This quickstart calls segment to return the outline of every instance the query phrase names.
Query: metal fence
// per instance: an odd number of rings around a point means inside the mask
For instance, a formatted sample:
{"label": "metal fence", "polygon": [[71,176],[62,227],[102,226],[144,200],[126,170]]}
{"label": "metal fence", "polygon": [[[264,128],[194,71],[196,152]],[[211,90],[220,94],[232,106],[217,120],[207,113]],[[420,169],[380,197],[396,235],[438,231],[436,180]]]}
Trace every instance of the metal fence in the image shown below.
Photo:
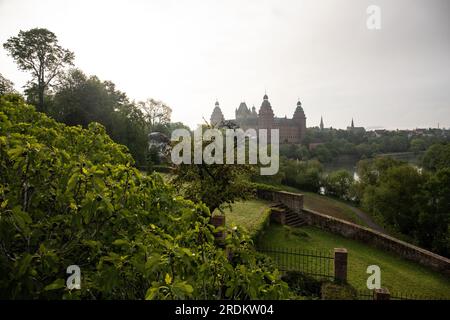
{"label": "metal fence", "polygon": [[441,297],[433,297],[427,296],[417,295],[413,293],[405,293],[395,292],[395,291],[391,293],[390,298],[392,300],[442,300],[445,298]]}
{"label": "metal fence", "polygon": [[[390,293],[389,298],[391,300],[442,300],[445,298],[439,297],[434,297],[418,295],[413,293],[397,292],[393,291],[395,292]],[[370,290],[368,289],[366,290],[358,290],[356,294],[357,301],[358,300],[375,300],[375,294],[374,290]]]}
{"label": "metal fence", "polygon": [[[292,248],[259,247],[258,251],[271,257],[281,271],[297,271],[318,280],[334,280],[334,256],[332,253],[328,252],[313,250],[303,250]],[[413,293],[402,293],[394,291],[389,294],[389,300],[441,300],[446,298],[440,297],[434,297],[417,295]],[[354,297],[358,300],[375,300],[376,296],[374,290],[365,289],[367,290],[356,290]]]}
{"label": "metal fence", "polygon": [[332,253],[313,250],[303,250],[292,248],[277,248],[266,247],[257,249],[259,251],[271,257],[281,271],[297,271],[316,278],[334,279],[334,257]]}

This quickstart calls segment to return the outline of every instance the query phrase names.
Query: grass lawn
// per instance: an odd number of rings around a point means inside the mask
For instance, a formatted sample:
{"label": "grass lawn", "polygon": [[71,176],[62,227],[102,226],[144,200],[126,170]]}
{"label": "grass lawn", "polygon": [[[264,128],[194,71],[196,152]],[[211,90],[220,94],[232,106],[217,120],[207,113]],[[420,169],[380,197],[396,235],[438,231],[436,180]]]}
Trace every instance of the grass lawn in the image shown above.
{"label": "grass lawn", "polygon": [[271,225],[266,231],[261,241],[260,245],[283,248],[292,248],[312,250],[332,251],[334,248],[343,247],[348,250],[348,279],[349,283],[359,290],[367,290],[366,282],[369,275],[365,273],[368,265],[378,265],[381,270],[381,285],[388,288],[393,293],[403,293],[426,297],[450,299],[450,279],[438,273],[414,263],[400,258],[390,253],[353,240],[347,239],[338,235],[326,232],[314,227],[309,226],[301,227],[300,230],[304,232],[304,236],[295,235],[289,231],[289,227],[285,227],[280,225]]}
{"label": "grass lawn", "polygon": [[319,212],[341,219],[361,225],[365,226],[365,224],[344,202],[337,200],[324,196],[309,192],[302,192],[304,195],[304,208]]}
{"label": "grass lawn", "polygon": [[243,201],[237,202],[232,205],[232,210],[227,209],[225,210],[226,224],[229,226],[234,226],[234,225],[245,228],[252,235],[260,226],[263,222],[265,218],[264,212],[268,214],[267,210],[270,206],[270,202],[262,200],[257,199],[253,199],[248,201]]}

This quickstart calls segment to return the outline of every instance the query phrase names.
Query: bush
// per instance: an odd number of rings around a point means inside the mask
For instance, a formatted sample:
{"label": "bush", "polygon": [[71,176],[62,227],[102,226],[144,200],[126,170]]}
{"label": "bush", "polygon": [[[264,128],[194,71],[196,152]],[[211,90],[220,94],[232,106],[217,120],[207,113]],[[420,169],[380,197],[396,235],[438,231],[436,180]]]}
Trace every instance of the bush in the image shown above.
{"label": "bush", "polygon": [[332,172],[326,177],[325,181],[325,185],[326,193],[337,197],[346,200],[350,200],[350,191],[352,186],[354,182],[353,176],[348,171],[344,170],[338,170],[333,172]]}
{"label": "bush", "polygon": [[323,300],[357,300],[357,292],[351,285],[347,284],[338,284],[330,282],[325,282],[321,288],[321,296]]}
{"label": "bush", "polygon": [[289,285],[289,289],[296,294],[302,296],[308,296],[318,298],[320,297],[322,282],[314,278],[297,271],[289,271],[281,278]]}
{"label": "bush", "polygon": [[[215,246],[212,226],[208,223],[211,212],[202,204],[197,204],[177,196],[171,186],[165,184],[159,175],[143,175],[135,167],[126,147],[114,143],[99,124],[91,123],[87,130],[58,123],[26,105],[19,99],[0,97],[0,271],[0,299],[180,299],[191,298],[214,299],[276,299],[287,297],[287,285],[281,281],[279,273],[266,259],[255,252],[248,235],[241,232],[234,232],[226,239],[227,250],[233,251],[233,261],[229,261],[225,251]],[[65,288],[66,270],[69,265],[78,265],[81,269],[81,290],[69,290]]]}

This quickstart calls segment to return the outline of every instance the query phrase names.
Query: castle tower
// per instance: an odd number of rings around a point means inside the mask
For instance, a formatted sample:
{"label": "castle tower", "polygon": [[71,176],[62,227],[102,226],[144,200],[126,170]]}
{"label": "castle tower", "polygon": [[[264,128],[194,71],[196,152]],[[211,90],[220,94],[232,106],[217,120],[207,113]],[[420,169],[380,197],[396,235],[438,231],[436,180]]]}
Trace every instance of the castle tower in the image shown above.
{"label": "castle tower", "polygon": [[293,120],[296,124],[297,130],[297,138],[295,142],[296,143],[300,143],[303,139],[305,137],[306,131],[306,117],[300,101],[299,100],[293,116]]}
{"label": "castle tower", "polygon": [[219,106],[219,102],[217,101],[216,101],[215,105],[215,109],[214,107],[210,120],[210,122],[211,126],[215,127],[219,125],[225,121],[224,115],[223,114]]}
{"label": "castle tower", "polygon": [[250,117],[251,113],[245,102],[241,102],[236,112],[235,117],[236,115],[236,120],[239,120],[246,119],[249,115]]}
{"label": "castle tower", "polygon": [[273,128],[274,116],[274,114],[266,93],[263,98],[263,101],[259,110],[258,124],[258,128],[261,129],[267,129],[269,130]]}

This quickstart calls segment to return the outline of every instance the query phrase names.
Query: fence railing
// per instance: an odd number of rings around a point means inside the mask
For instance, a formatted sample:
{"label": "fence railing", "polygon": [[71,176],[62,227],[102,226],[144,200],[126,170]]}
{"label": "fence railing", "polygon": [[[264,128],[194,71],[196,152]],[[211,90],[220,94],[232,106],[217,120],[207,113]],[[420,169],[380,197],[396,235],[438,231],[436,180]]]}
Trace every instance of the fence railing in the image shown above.
{"label": "fence railing", "polygon": [[332,253],[313,250],[303,250],[292,248],[278,248],[264,247],[259,249],[257,250],[271,257],[281,271],[297,271],[316,278],[321,278],[334,279],[334,262],[333,264],[334,257]]}
{"label": "fence railing", "polygon": [[[342,253],[342,249],[335,249],[334,253],[315,250],[304,250],[293,248],[265,247],[259,247],[258,251],[272,258],[281,271],[296,271],[302,273],[318,280],[339,280],[339,267],[334,266],[343,263],[342,258],[338,258]],[[355,297],[358,300],[441,300],[446,298],[433,297],[417,295],[413,293],[400,293],[395,291],[391,292],[384,287],[380,290],[356,290]],[[345,259],[345,269],[348,267]],[[345,252],[345,258],[346,258],[346,249]]]}
{"label": "fence railing", "polygon": [[[396,291],[389,293],[389,300],[445,300],[445,298],[441,297],[435,297],[419,295],[413,293],[399,292],[394,292]],[[367,289],[368,290],[358,290],[356,293],[356,299],[359,300],[376,300],[376,294],[375,290],[371,290]]]}

